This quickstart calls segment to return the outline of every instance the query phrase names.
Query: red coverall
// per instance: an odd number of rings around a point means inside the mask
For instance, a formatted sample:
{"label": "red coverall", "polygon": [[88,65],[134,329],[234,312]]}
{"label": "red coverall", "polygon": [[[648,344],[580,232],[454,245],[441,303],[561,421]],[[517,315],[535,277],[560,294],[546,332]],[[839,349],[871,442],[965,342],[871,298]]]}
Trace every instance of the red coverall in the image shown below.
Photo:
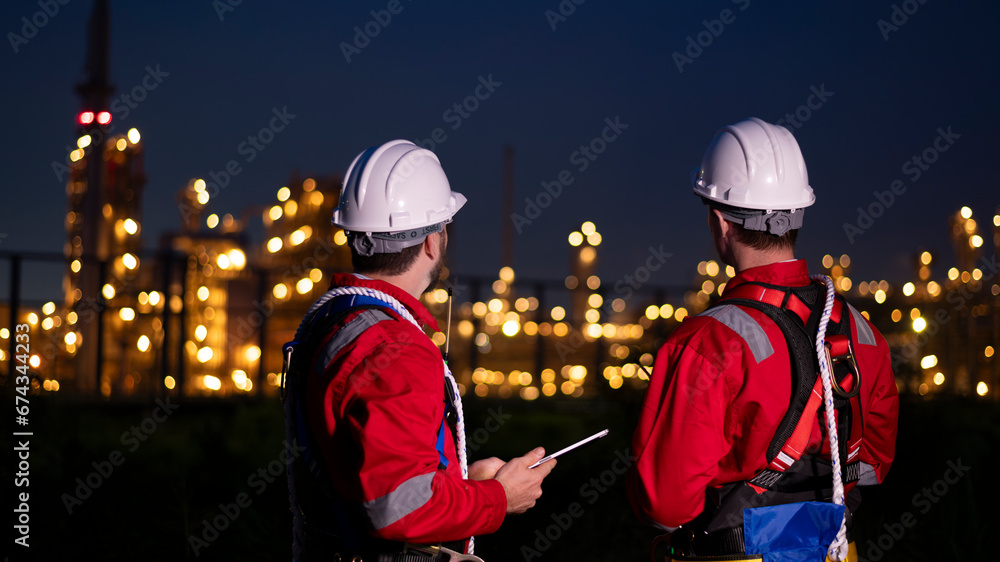
{"label": "red coverall", "polygon": [[[741,307],[764,332],[773,352],[758,363],[751,347],[754,329],[746,328],[742,334],[706,314],[685,319],[659,350],[632,445],[637,460],[629,477],[628,494],[638,517],[645,522],[671,530],[690,521],[703,512],[706,488],[750,479],[768,464],[765,453],[788,407],[791,393],[791,368],[787,344],[779,327],[762,312],[748,307]],[[897,426],[898,398],[887,343],[878,331],[858,313],[852,310],[852,342],[862,376],[861,401],[864,430],[859,456],[870,483],[882,482],[893,461]],[[724,295],[742,283],[753,281],[788,287],[804,286],[810,282],[804,259],[745,269],[728,282]],[[823,439],[817,423],[809,447],[819,447]],[[871,332],[855,324],[860,319]]]}
{"label": "red coverall", "polygon": [[[335,489],[350,505],[362,505],[369,521],[359,523],[359,528],[370,527],[377,538],[423,544],[462,540],[474,535],[496,532],[505,517],[507,501],[502,484],[495,480],[476,481],[463,479],[450,426],[446,424],[444,442],[448,468],[439,471],[439,454],[435,447],[444,414],[444,369],[441,353],[425,333],[393,312],[382,308],[396,319],[377,323],[363,332],[331,360],[322,377],[309,376],[306,404],[307,416]],[[384,292],[402,303],[417,321],[437,330],[437,323],[424,306],[414,298],[390,283],[343,274],[334,276],[330,287],[347,286],[369,287]]]}

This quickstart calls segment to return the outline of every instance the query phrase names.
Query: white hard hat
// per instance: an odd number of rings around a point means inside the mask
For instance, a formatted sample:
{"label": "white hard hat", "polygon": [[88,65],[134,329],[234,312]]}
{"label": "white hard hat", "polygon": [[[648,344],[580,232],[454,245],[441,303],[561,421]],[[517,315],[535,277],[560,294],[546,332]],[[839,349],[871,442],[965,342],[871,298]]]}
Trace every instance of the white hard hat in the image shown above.
{"label": "white hard hat", "polygon": [[[701,164],[692,174],[694,192],[709,202],[742,210],[764,211],[764,213],[735,213],[741,217],[767,215],[777,211],[786,211],[791,223],[786,229],[801,226],[802,210],[815,202],[815,197],[809,183],[805,162],[795,138],[785,127],[769,124],[755,117],[721,128],[706,151]],[[768,230],[765,217],[744,225],[755,230]]]}
{"label": "white hard hat", "polygon": [[350,233],[364,233],[362,246],[352,243],[362,254],[397,252],[422,241],[428,234],[440,231],[466,202],[465,196],[451,190],[448,180],[436,155],[406,140],[394,140],[362,152],[352,162],[347,172],[338,206],[333,213],[332,223]]}

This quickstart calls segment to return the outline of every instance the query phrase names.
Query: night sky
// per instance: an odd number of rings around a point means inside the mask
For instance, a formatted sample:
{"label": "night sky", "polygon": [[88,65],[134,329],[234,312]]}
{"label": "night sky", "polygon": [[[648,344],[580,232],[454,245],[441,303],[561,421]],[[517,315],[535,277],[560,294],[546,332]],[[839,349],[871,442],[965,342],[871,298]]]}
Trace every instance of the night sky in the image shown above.
{"label": "night sky", "polygon": [[[667,286],[688,284],[698,261],[715,257],[702,205],[692,193],[689,176],[718,127],[752,116],[786,123],[801,145],[818,202],[807,211],[797,253],[818,271],[823,253],[852,255],[855,279],[912,279],[911,261],[919,248],[935,251],[934,276],[940,279],[955,260],[948,234],[948,216],[968,204],[982,227],[990,228],[998,206],[997,152],[1000,148],[997,30],[1000,6],[986,1],[766,2],[752,0],[675,3],[587,1],[436,3],[418,1],[347,3],[245,1],[219,15],[223,1],[175,3],[112,2],[111,67],[116,132],[137,126],[143,136],[148,181],[141,221],[146,248],[156,247],[161,232],[179,227],[176,191],[194,177],[208,178],[235,158],[242,170],[209,204],[209,212],[240,214],[245,206],[270,204],[294,171],[307,175],[341,174],[359,150],[391,139],[432,140],[454,188],[469,197],[451,240],[453,270],[464,275],[495,275],[501,262],[503,145],[515,146],[516,212],[525,216],[525,198],[534,199],[566,169],[573,182],[515,237],[515,269],[521,277],[562,279],[569,269],[568,233],[592,219],[603,237],[597,270],[607,284],[643,265],[652,245],[674,255],[648,283]],[[75,146],[74,117],[80,106],[72,88],[82,77],[91,0],[70,0],[25,43],[13,38],[41,8],[37,0],[2,3],[5,133],[2,138],[0,250],[61,251],[65,242],[66,185],[51,169]],[[850,239],[843,224],[858,225],[858,206],[869,208],[896,179],[905,189],[872,225]],[[29,298],[58,299],[62,267],[45,274],[29,269]],[[285,111],[289,122],[261,151],[239,146],[269,123],[275,111]],[[615,139],[591,160],[576,151],[602,134],[609,121],[620,123]],[[142,84],[152,68],[156,84],[134,108],[120,97]],[[912,162],[930,148],[931,165]]]}

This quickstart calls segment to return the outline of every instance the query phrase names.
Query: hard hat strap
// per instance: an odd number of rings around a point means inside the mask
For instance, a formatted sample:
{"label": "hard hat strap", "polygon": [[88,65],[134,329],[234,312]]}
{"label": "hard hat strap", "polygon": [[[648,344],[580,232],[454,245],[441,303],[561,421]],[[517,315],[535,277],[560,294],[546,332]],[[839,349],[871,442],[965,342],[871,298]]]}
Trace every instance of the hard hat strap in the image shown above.
{"label": "hard hat strap", "polygon": [[348,241],[352,248],[361,255],[368,256],[378,253],[398,253],[404,249],[421,243],[430,234],[443,231],[446,225],[450,220],[410,230],[391,232],[347,232]]}

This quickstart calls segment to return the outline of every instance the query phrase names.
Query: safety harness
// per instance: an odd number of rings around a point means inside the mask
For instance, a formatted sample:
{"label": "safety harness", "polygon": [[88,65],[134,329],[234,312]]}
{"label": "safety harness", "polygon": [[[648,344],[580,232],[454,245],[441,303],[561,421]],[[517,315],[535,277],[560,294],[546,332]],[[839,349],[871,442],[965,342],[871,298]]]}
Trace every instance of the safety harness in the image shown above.
{"label": "safety harness", "polygon": [[[770,348],[763,330],[756,328],[756,321],[738,307],[751,308],[762,312],[780,328],[787,344],[791,367],[792,389],[789,406],[766,452],[767,465],[747,481],[731,483],[706,492],[706,509],[700,516],[674,534],[670,541],[676,555],[725,556],[744,552],[743,509],[810,501],[829,501],[832,494],[832,460],[822,457],[827,451],[825,423],[817,423],[824,409],[824,395],[814,341],[824,308],[824,286],[817,282],[801,287],[786,287],[756,282],[747,282],[729,290],[719,302],[703,313],[737,329],[735,318],[754,323],[756,340],[747,342],[756,355],[762,347]],[[862,474],[858,455],[863,433],[863,420],[859,396],[860,376],[851,340],[852,317],[859,342],[875,345],[874,338],[861,316],[836,294],[826,329],[827,364],[831,365],[837,423],[838,442],[842,481],[847,492],[851,492]],[[805,450],[817,425],[824,436],[824,451]],[[848,526],[851,512],[861,500],[856,493],[847,496]]]}
{"label": "safety harness", "polygon": [[[333,559],[338,555],[367,553],[365,560],[428,561],[428,551],[452,551],[436,545],[431,547],[410,545],[374,538],[364,529],[358,529],[356,522],[365,520],[360,506],[350,509],[330,483],[328,470],[307,419],[305,400],[308,377],[320,377],[332,360],[367,329],[383,321],[405,319],[420,327],[402,304],[378,290],[360,287],[339,287],[328,292],[316,302],[301,322],[292,341],[283,346],[284,361],[281,382],[281,397],[284,407],[287,443],[297,443],[305,452],[301,455],[287,455],[289,498],[293,515],[293,560]],[[464,422],[455,381],[445,364],[445,407],[435,444],[439,457],[438,470],[446,469],[449,463],[445,451],[445,426],[449,424],[457,438],[456,448],[460,461],[465,461]],[[460,462],[464,478],[467,474],[466,462]],[[447,545],[462,551],[462,542]]]}

